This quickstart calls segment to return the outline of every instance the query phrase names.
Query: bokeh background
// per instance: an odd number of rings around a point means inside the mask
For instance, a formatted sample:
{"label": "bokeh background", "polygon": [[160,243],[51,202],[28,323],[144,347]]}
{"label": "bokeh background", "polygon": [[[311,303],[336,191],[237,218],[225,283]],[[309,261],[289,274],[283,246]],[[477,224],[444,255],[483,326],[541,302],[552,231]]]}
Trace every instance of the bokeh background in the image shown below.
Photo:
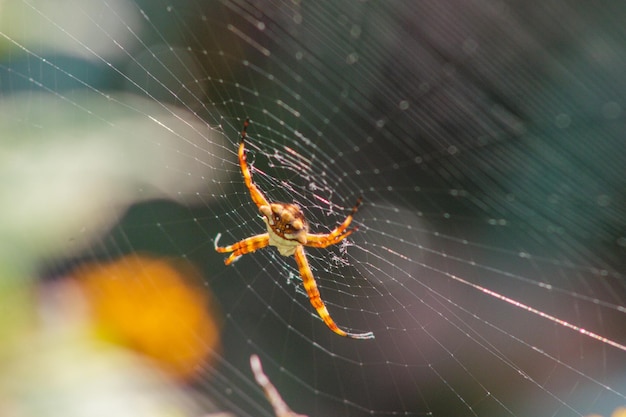
{"label": "bokeh background", "polygon": [[[607,416],[626,403],[626,116],[626,31],[622,22],[626,4],[550,1],[291,2],[199,1],[0,1],[0,118],[2,219],[0,223],[0,367],[0,414],[10,416],[180,414],[274,415],[248,366],[250,354],[258,354],[274,384],[294,411],[310,415],[502,415]],[[349,245],[310,253],[310,260],[329,309],[340,325],[377,334],[373,342],[345,340],[329,332],[314,315],[299,286],[296,266],[270,249],[247,256],[228,268],[212,246],[218,232],[226,244],[263,231],[243,183],[235,154],[244,117],[251,117],[249,153],[257,183],[274,199],[302,204],[314,231],[326,231],[343,218],[359,195],[365,197]]]}

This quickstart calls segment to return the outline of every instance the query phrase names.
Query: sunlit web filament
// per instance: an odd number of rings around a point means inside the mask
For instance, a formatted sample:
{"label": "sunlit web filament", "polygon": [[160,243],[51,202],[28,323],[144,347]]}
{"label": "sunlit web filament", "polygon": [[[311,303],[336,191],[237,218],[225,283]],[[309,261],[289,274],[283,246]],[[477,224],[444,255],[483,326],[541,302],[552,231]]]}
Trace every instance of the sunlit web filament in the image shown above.
{"label": "sunlit web filament", "polygon": [[514,306],[527,311],[565,327],[569,328],[581,334],[592,338],[621,350],[626,351],[626,346],[585,329],[534,308],[481,286],[465,280],[457,276],[450,274],[449,276],[455,280],[479,290],[495,298],[506,302]]}

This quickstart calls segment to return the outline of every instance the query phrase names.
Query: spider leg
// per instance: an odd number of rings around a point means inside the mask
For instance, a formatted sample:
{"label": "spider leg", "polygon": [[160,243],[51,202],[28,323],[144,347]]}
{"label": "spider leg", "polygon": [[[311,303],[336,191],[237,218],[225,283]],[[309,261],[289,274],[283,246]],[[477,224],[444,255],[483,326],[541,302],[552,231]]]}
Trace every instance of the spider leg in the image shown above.
{"label": "spider leg", "polygon": [[249,125],[249,119],[246,118],[241,134],[241,138],[238,153],[239,162],[246,187],[247,187],[255,204],[259,207],[270,205],[263,194],[257,187],[252,180],[252,176],[247,163],[245,151],[245,140],[247,136],[247,128]]}
{"label": "spider leg", "polygon": [[220,253],[232,252],[230,256],[225,260],[225,264],[229,265],[241,256],[245,254],[250,253],[269,245],[269,235],[266,233],[244,239],[234,244],[223,247],[218,246],[218,241],[222,234],[217,234],[215,241],[215,250]]}
{"label": "spider leg", "polygon": [[307,246],[322,248],[338,243],[356,230],[356,229],[345,231],[352,221],[362,201],[360,196],[351,211],[351,212],[339,226],[327,234],[307,234]]}
{"label": "spider leg", "polygon": [[316,310],[319,315],[327,326],[329,328],[338,335],[356,339],[370,339],[374,338],[373,332],[361,333],[350,333],[340,329],[331,317],[321,297],[311,270],[306,257],[303,246],[301,245],[297,247],[294,255],[302,278],[304,287],[309,297],[311,304]]}
{"label": "spider leg", "polygon": [[341,235],[333,237],[330,237],[330,234],[307,234],[306,237],[307,239],[306,246],[321,248],[324,248],[338,243],[354,232],[356,228],[349,230]]}

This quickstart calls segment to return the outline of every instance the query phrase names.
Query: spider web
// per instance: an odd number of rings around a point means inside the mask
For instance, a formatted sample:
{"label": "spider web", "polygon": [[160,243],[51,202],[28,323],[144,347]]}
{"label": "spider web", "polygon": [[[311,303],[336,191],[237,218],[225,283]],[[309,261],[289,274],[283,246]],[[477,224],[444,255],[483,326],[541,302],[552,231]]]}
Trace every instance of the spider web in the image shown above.
{"label": "spider web", "polygon": [[[626,402],[626,276],[626,184],[624,178],[624,31],[617,10],[593,8],[582,2],[527,5],[523,2],[331,2],[157,1],[66,2],[54,9],[42,2],[20,0],[0,7],[19,24],[0,21],[0,87],[3,101],[26,98],[19,109],[47,114],[43,122],[10,112],[5,119],[45,134],[53,133],[56,107],[64,108],[67,122],[85,119],[103,126],[140,149],[126,164],[132,166],[146,149],[158,148],[162,159],[151,160],[145,188],[131,187],[127,201],[148,200],[132,206],[121,220],[98,213],[93,223],[117,222],[110,232],[90,244],[89,251],[110,255],[143,250],[184,256],[201,266],[224,314],[223,350],[214,354],[218,363],[198,382],[198,391],[237,415],[272,415],[247,368],[249,354],[255,353],[291,408],[307,415],[560,416],[605,415]],[[224,245],[265,231],[242,179],[236,153],[244,117],[251,119],[246,146],[254,180],[269,200],[300,204],[314,233],[328,232],[343,220],[360,195],[364,200],[353,222],[359,229],[338,245],[321,250],[308,248],[306,253],[324,301],[339,327],[376,334],[373,341],[348,340],[331,333],[311,308],[294,261],[269,248],[245,256],[227,268],[212,246],[218,232]],[[99,201],[107,208],[119,207],[117,187],[115,197],[104,192]],[[147,129],[124,123],[127,114]],[[122,184],[128,178],[115,170]]]}

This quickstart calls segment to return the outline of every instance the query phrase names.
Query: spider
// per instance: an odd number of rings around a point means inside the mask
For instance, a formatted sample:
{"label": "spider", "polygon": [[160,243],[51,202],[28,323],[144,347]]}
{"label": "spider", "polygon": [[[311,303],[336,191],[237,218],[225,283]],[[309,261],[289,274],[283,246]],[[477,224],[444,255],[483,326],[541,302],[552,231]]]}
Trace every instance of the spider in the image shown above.
{"label": "spider", "polygon": [[246,160],[245,145],[249,123],[249,119],[245,119],[241,134],[238,152],[239,162],[245,184],[267,227],[267,232],[250,237],[231,245],[222,247],[218,246],[219,234],[215,237],[215,250],[220,253],[232,253],[225,260],[225,264],[229,265],[243,255],[268,246],[275,246],[280,254],[284,256],[294,256],[306,291],[311,304],[315,309],[320,317],[329,328],[338,335],[356,339],[371,339],[375,337],[372,332],[362,333],[351,333],[340,329],[331,317],[322,299],[305,254],[304,246],[323,248],[339,243],[352,233],[355,229],[346,230],[350,224],[361,203],[361,198],[359,197],[351,212],[342,223],[329,233],[323,234],[309,233],[309,226],[300,207],[294,204],[278,202],[270,203],[254,183]]}

